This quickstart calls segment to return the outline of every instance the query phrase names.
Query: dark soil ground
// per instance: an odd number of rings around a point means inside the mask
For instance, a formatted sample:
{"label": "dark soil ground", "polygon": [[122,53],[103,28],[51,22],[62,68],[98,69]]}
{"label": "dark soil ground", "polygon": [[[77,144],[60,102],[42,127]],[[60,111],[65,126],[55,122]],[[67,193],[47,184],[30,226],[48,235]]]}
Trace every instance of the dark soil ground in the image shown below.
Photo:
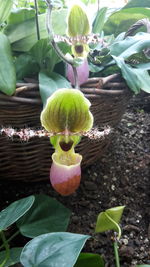
{"label": "dark soil ground", "polygon": [[50,186],[49,181],[43,183],[25,184],[18,182],[0,182],[0,191],[1,205],[5,206],[15,200],[36,193],[45,193],[55,198],[72,210],[72,216],[68,231],[76,233],[88,234],[92,236],[85,246],[84,251],[92,252],[102,254],[106,262],[106,266],[112,267],[115,266],[112,245],[110,239],[111,233],[98,234],[94,234],[95,224],[97,216],[102,210],[121,205],[125,205],[126,207],[121,221],[122,233],[119,250],[122,267],[131,267],[144,263],[150,264],[150,117],[148,104],[145,104],[145,99],[141,98],[140,100],[136,99],[130,104],[120,124],[119,124],[113,140],[106,153],[103,157],[90,167],[83,171],[82,181],[79,189],[72,196],[64,197],[59,196]]}

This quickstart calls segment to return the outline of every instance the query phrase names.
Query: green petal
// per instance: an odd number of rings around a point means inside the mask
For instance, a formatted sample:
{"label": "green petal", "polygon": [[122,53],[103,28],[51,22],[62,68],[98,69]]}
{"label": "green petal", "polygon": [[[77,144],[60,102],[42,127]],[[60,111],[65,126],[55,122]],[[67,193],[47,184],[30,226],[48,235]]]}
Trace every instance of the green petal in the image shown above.
{"label": "green petal", "polygon": [[90,32],[90,26],[89,21],[87,15],[84,11],[81,6],[77,5],[74,5],[71,9],[69,14],[68,17],[68,35],[71,37],[81,36],[88,35]]}
{"label": "green petal", "polygon": [[89,109],[91,105],[90,101],[84,97],[84,94],[80,91],[76,89],[59,89],[48,98],[46,105],[41,114],[41,121],[42,125],[48,132],[57,133],[63,132],[67,130],[69,132],[75,133],[78,132],[86,131],[90,130],[93,124],[93,117]]}

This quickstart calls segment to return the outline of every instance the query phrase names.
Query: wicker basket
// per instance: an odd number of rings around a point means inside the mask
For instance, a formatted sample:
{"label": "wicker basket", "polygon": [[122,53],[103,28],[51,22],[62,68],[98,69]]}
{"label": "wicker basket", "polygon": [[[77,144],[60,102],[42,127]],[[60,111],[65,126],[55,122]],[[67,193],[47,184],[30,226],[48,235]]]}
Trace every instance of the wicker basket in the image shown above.
{"label": "wicker basket", "polygon": [[[0,123],[1,127],[0,142],[0,179],[6,179],[13,180],[36,181],[44,179],[48,179],[51,160],[51,153],[54,151],[49,142],[49,138],[44,136],[40,137],[40,135],[36,134],[37,129],[41,127],[39,118],[42,106],[38,89],[38,84],[34,83],[30,83],[26,84],[19,84],[15,95],[11,97],[0,94]],[[91,111],[94,116],[94,127],[98,127],[98,129],[105,129],[105,127],[109,126],[113,128],[119,123],[124,113],[129,100],[132,96],[131,92],[120,76],[115,74],[105,78],[97,78],[89,79],[88,82],[80,89],[91,102]],[[106,136],[97,140],[92,141],[87,137],[83,137],[80,143],[77,147],[76,151],[79,151],[83,156],[83,168],[91,164],[101,157],[105,151],[111,140],[112,135],[111,133]],[[18,135],[13,134],[13,137],[9,138],[6,134],[7,131],[1,130],[5,127],[11,127],[17,129],[29,127],[33,128],[35,134],[27,141],[22,141]]]}

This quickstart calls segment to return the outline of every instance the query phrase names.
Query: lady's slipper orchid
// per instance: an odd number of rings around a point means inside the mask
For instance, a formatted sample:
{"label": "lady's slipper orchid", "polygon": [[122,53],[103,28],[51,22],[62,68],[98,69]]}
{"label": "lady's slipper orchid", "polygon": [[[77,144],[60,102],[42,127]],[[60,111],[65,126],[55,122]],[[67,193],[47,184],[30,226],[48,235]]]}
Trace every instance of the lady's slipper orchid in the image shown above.
{"label": "lady's slipper orchid", "polygon": [[68,17],[68,27],[67,34],[72,40],[72,48],[71,46],[72,53],[74,56],[75,57],[82,57],[86,58],[89,52],[89,47],[86,40],[86,35],[87,37],[90,33],[91,32],[90,25],[87,15],[82,6],[76,4],[71,7]]}
{"label": "lady's slipper orchid", "polygon": [[78,187],[80,183],[81,175],[81,169],[80,165],[82,160],[82,156],[74,152],[74,148],[76,144],[80,141],[81,132],[84,132],[90,130],[93,124],[93,117],[90,111],[89,112],[90,103],[88,99],[86,99],[81,91],[74,89],[59,89],[48,98],[47,103],[44,109],[41,114],[41,122],[45,129],[49,132],[55,134],[50,139],[51,142],[55,149],[55,151],[52,157],[52,161],[53,161],[50,172],[50,180],[52,185],[56,191],[63,195],[69,195],[73,193]]}
{"label": "lady's slipper orchid", "polygon": [[[79,65],[76,69],[77,70],[78,80],[79,86],[87,81],[87,80],[89,76],[89,67],[87,59],[85,59],[83,63],[84,64]],[[71,83],[73,85],[75,85],[74,75],[72,66],[69,64],[67,64],[67,71],[66,75],[68,79]]]}

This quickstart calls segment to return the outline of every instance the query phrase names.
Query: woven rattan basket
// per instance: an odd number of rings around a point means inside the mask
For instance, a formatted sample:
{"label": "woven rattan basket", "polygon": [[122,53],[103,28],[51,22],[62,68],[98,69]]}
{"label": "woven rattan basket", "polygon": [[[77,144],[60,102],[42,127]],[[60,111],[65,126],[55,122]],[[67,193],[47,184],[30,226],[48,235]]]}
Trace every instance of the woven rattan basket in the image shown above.
{"label": "woven rattan basket", "polygon": [[[37,130],[41,127],[40,122],[40,113],[42,109],[42,105],[38,88],[38,84],[34,83],[29,83],[25,84],[18,84],[17,87],[16,94],[10,97],[0,93],[0,123],[1,127],[0,142],[0,179],[6,179],[13,180],[36,181],[44,179],[48,179],[51,160],[51,153],[54,151],[50,145],[49,138],[45,136],[41,136]],[[88,82],[80,89],[91,102],[91,111],[94,116],[94,126],[101,130],[103,130],[109,126],[113,128],[119,123],[125,110],[129,100],[132,95],[129,89],[120,76],[115,74],[105,78],[97,78],[89,79]],[[91,140],[87,137],[83,137],[76,150],[80,152],[83,156],[83,167],[90,165],[102,156],[111,140],[112,136],[111,133],[103,137],[95,140]],[[27,134],[31,135],[29,139],[23,142]],[[15,134],[14,129],[19,133],[20,134]],[[21,130],[22,127],[25,130]]]}

